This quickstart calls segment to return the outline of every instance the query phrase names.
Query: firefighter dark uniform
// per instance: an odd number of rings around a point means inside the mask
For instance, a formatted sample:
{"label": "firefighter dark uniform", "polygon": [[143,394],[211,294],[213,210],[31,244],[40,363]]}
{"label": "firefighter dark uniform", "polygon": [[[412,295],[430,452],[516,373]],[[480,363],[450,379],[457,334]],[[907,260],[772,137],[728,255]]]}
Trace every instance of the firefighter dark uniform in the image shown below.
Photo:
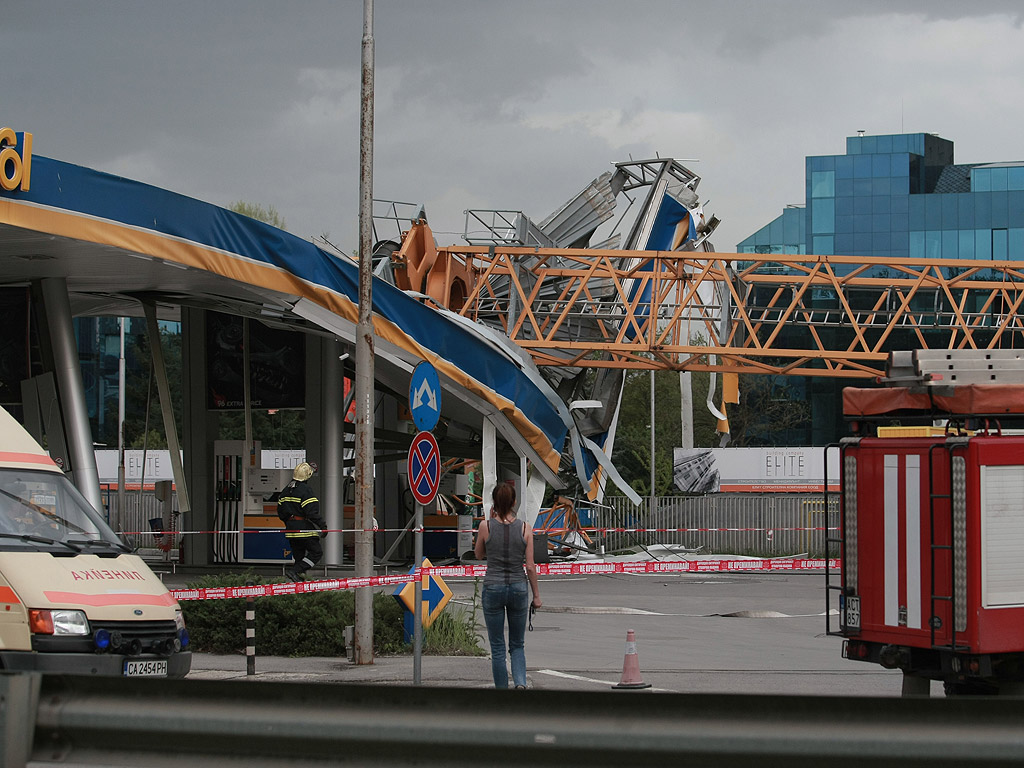
{"label": "firefighter dark uniform", "polygon": [[293,581],[303,580],[305,572],[316,565],[324,555],[320,539],[326,535],[326,523],[321,515],[319,502],[306,482],[313,474],[312,466],[304,462],[296,467],[293,473],[293,479],[280,493],[278,501],[278,516],[285,524],[285,537],[291,547],[294,563],[292,567],[286,571],[286,575]]}

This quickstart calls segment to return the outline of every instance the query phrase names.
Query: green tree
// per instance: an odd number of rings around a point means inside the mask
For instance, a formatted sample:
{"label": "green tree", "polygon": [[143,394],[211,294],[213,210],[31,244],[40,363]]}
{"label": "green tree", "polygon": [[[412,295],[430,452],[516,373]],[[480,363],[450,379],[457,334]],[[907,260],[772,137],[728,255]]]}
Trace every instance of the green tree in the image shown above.
{"label": "green tree", "polygon": [[[614,463],[625,481],[641,496],[649,496],[651,491],[651,392],[650,371],[634,371],[626,373],[613,454]],[[673,481],[674,449],[682,443],[681,401],[679,373],[674,371],[657,371],[654,375],[655,387],[654,420],[655,438],[655,495],[670,495],[675,492]],[[710,380],[706,372],[693,372],[690,377],[694,406],[694,445],[708,447],[717,445],[716,420],[704,405]],[[608,492],[613,495],[618,491],[612,487]]]}
{"label": "green tree", "polygon": [[[803,444],[810,421],[810,410],[802,389],[805,380],[799,377],[776,377],[761,375],[740,375],[740,404],[728,404],[727,409],[730,430],[729,445],[735,447]],[[612,459],[623,478],[634,491],[645,497],[651,494],[651,422],[650,373],[646,371],[631,371],[626,374]],[[657,496],[676,494],[673,475],[674,449],[681,446],[681,401],[678,372],[658,370],[655,374],[655,456],[654,491]],[[695,447],[719,447],[722,437],[717,431],[717,418],[705,407],[711,378],[707,372],[695,371],[691,375]],[[720,406],[722,375],[715,377],[714,403]],[[613,496],[620,491],[611,484],[608,493]]]}
{"label": "green tree", "polygon": [[730,445],[734,447],[773,446],[783,446],[803,443],[810,425],[810,407],[806,400],[803,389],[805,382],[802,378],[764,375],[746,375],[740,377],[740,403],[728,406],[730,433]]}
{"label": "green tree", "polygon": [[232,203],[228,206],[229,210],[252,218],[283,230],[287,229],[285,220],[272,205],[265,206],[255,203],[251,203],[239,200]]}

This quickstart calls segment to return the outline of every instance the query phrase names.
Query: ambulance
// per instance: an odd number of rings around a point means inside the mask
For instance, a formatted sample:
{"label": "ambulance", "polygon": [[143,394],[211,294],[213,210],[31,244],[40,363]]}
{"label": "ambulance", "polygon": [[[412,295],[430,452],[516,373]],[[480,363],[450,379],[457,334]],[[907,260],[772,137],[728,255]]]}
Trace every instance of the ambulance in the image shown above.
{"label": "ambulance", "polygon": [[838,628],[827,618],[829,633],[844,637],[843,656],[903,672],[903,694],[928,694],[930,681],[941,681],[947,695],[1019,695],[1024,692],[1024,430],[1024,350],[920,350],[891,354],[884,388],[846,388],[843,393],[845,417],[854,423],[858,435],[840,441],[840,520],[838,534],[829,541],[841,560],[841,569],[827,571],[826,586],[838,618]]}
{"label": "ambulance", "polygon": [[135,677],[185,677],[191,668],[189,638],[178,603],[142,559],[122,543],[47,454],[8,412],[0,407],[0,670]]}

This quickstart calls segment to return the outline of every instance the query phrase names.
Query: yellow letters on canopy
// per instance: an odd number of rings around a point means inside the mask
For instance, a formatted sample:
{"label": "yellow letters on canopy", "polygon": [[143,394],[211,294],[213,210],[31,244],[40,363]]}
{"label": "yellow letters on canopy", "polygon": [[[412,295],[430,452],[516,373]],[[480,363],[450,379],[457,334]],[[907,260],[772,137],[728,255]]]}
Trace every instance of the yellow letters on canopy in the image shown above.
{"label": "yellow letters on canopy", "polygon": [[17,153],[18,137],[14,130],[8,127],[0,128],[0,188],[11,192],[19,188],[23,191],[28,191],[30,187],[31,167],[32,134],[26,132],[22,136],[22,153]]}

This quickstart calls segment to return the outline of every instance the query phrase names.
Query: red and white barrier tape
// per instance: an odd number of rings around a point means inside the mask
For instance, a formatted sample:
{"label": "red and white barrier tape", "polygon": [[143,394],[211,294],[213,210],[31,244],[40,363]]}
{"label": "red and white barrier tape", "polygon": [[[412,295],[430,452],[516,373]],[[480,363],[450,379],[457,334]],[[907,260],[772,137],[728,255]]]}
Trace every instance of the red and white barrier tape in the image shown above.
{"label": "red and white barrier tape", "polygon": [[[615,573],[655,574],[682,572],[715,573],[753,571],[795,571],[839,568],[839,559],[785,558],[764,559],[709,559],[697,560],[560,563],[541,564],[537,566],[538,574],[552,576]],[[440,566],[419,569],[417,574],[405,574],[235,587],[171,590],[171,596],[180,601],[274,596],[388,585],[413,582],[420,575],[456,577],[482,577],[486,571],[486,565]]]}
{"label": "red and white barrier tape", "polygon": [[[720,527],[716,528],[702,527],[668,528],[623,527],[595,528],[587,527],[579,529],[588,534],[629,533],[688,533],[711,532],[778,532],[801,531],[837,531],[837,527],[814,526],[808,527]],[[156,531],[122,531],[121,535],[199,535],[284,534],[285,528],[266,529],[201,530],[181,531],[174,530]],[[326,533],[353,533],[363,531],[378,533],[401,532],[447,533],[456,534],[476,533],[476,529],[438,528],[392,528],[364,529],[351,528],[327,529]],[[578,529],[552,528],[541,530],[535,530],[535,533],[564,534]]]}
{"label": "red and white barrier tape", "polygon": [[223,599],[290,595],[314,592],[351,589],[372,586],[384,586],[412,581],[416,578],[414,574],[398,574],[398,575],[333,579],[303,582],[291,582],[249,586],[171,590],[171,595],[178,601]]}

